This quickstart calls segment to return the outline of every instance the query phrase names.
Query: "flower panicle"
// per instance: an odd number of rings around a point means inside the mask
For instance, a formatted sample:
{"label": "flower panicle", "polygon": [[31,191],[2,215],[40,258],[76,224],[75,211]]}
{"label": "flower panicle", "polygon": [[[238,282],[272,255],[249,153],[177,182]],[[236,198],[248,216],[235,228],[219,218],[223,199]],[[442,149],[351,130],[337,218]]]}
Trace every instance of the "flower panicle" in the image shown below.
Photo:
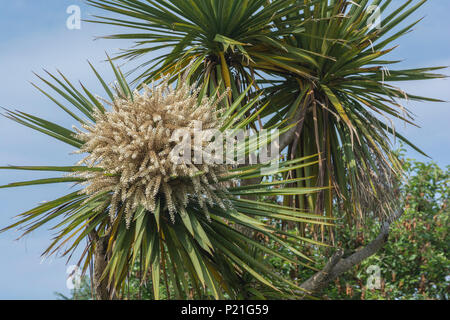
{"label": "flower panicle", "polygon": [[[217,178],[228,169],[225,164],[207,163],[197,164],[184,161],[174,163],[171,152],[178,142],[172,136],[177,129],[187,130],[193,140],[199,121],[204,129],[212,129],[219,130],[222,124],[219,115],[218,104],[226,97],[226,93],[216,97],[198,99],[199,88],[190,86],[184,77],[176,88],[169,85],[169,77],[165,77],[160,84],[144,85],[142,92],[135,90],[129,98],[117,91],[109,112],[94,112],[95,123],[82,124],[82,130],[76,128],[77,138],[84,142],[78,153],[88,154],[79,164],[101,168],[104,172],[81,172],[76,174],[88,180],[82,192],[91,198],[103,192],[112,193],[109,211],[112,220],[117,217],[119,208],[123,208],[128,225],[132,219],[133,214],[140,205],[153,214],[156,209],[157,197],[164,197],[165,208],[169,213],[171,221],[175,223],[175,214],[185,210],[191,197],[195,197],[208,216],[207,206],[217,204],[224,208],[230,205],[224,199],[226,188]],[[197,148],[203,149],[206,145],[196,146],[192,144],[191,149],[192,155]]]}

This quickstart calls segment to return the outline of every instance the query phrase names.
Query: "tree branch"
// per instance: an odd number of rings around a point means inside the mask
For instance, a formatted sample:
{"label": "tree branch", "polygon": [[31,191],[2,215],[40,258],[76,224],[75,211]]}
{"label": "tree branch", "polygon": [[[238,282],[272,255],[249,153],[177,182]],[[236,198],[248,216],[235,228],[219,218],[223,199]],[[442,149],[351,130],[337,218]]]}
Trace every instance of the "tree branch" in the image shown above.
{"label": "tree branch", "polygon": [[352,254],[348,258],[343,258],[344,253],[342,249],[337,250],[323,269],[304,282],[304,283],[299,286],[311,294],[318,294],[322,290],[328,286],[330,282],[371,256],[381,249],[386,243],[388,239],[391,224],[395,221],[402,215],[403,211],[399,210],[392,218],[390,222],[385,222],[381,228],[379,235],[371,242],[368,245]]}
{"label": "tree branch", "polygon": [[288,146],[294,141],[294,139],[298,140],[300,137],[301,132],[303,128],[303,125],[307,109],[306,105],[303,106],[298,108],[296,112],[293,117],[293,120],[291,124],[293,124],[297,122],[297,125],[292,127],[292,128],[280,136],[279,143],[279,150],[280,152],[286,148]]}

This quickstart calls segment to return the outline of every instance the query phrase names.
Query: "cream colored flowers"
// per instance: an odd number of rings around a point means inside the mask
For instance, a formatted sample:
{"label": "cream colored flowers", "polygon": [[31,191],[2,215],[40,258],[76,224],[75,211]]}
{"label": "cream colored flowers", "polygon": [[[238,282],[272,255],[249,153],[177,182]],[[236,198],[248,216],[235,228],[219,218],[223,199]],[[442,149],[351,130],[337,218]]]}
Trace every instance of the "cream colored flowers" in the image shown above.
{"label": "cream colored flowers", "polygon": [[85,142],[79,153],[89,153],[80,163],[92,167],[102,168],[105,172],[86,172],[79,174],[88,179],[83,192],[92,198],[104,192],[110,192],[112,196],[109,212],[113,219],[121,207],[125,210],[128,224],[131,220],[134,212],[140,206],[151,212],[155,212],[157,200],[161,198],[161,204],[170,214],[170,219],[174,222],[176,213],[183,214],[190,198],[194,196],[206,212],[206,204],[215,204],[225,207],[223,194],[225,187],[218,180],[218,176],[226,170],[226,166],[222,164],[195,164],[184,161],[174,162],[171,158],[171,152],[179,141],[172,138],[176,129],[183,129],[193,136],[197,124],[201,122],[203,129],[219,129],[221,124],[218,116],[217,105],[224,97],[217,99],[203,98],[199,103],[198,94],[199,90],[187,85],[183,78],[178,88],[171,88],[166,78],[160,85],[145,86],[143,92],[134,91],[132,97],[124,98],[125,94],[118,94],[112,105],[112,110],[104,113],[98,110],[95,114],[96,123],[83,125],[84,131],[77,130],[79,139]]}

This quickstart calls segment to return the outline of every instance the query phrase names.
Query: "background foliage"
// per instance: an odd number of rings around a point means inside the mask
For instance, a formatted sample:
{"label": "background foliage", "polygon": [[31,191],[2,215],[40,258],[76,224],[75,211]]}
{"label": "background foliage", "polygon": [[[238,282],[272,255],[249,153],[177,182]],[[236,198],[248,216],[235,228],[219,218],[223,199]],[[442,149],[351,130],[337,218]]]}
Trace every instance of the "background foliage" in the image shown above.
{"label": "background foliage", "polygon": [[[405,211],[402,217],[392,228],[389,240],[385,247],[374,256],[366,260],[351,272],[338,279],[335,285],[330,287],[326,294],[331,298],[356,299],[448,299],[450,292],[449,218],[450,182],[450,165],[442,169],[432,162],[426,163],[409,160],[403,165],[407,175],[407,182],[403,185],[402,202]],[[382,279],[380,290],[367,290],[365,286],[368,275],[365,270],[372,265],[380,266]],[[349,229],[344,229],[343,236],[347,242],[346,246],[352,246],[356,247],[365,243],[364,235],[360,234],[356,236]],[[377,227],[374,223],[369,230],[373,233]]]}
{"label": "background foliage", "polygon": [[[239,185],[230,189],[237,212],[221,211],[211,204],[212,223],[201,218],[196,203],[189,204],[187,214],[175,225],[158,225],[164,215],[158,208],[155,218],[137,210],[130,230],[122,221],[123,209],[118,210],[116,220],[110,223],[104,210],[110,203],[110,193],[100,194],[100,199],[84,203],[76,192],[21,214],[21,220],[5,230],[21,225],[25,234],[63,215],[65,220],[54,227],[59,233],[45,254],[57,253],[71,238],[75,239],[65,255],[85,239],[89,241],[83,256],[84,272],[90,267],[94,255],[95,282],[100,284],[108,280],[116,291],[107,292],[105,284],[96,286],[97,293],[104,291],[100,299],[129,296],[134,284],[133,276],[145,282],[150,266],[154,299],[160,298],[165,285],[165,298],[170,298],[173,290],[180,298],[283,298],[298,297],[302,279],[312,274],[314,257],[322,265],[332,252],[330,243],[354,252],[376,233],[379,223],[398,209],[397,177],[402,165],[390,144],[392,135],[416,149],[407,139],[396,133],[389,123],[379,119],[392,116],[413,124],[412,117],[402,104],[406,101],[440,101],[407,93],[391,83],[397,82],[441,78],[445,76],[433,73],[441,67],[399,70],[390,70],[398,61],[380,60],[395,48],[394,42],[409,31],[418,21],[402,25],[426,0],[410,0],[390,9],[390,0],[303,0],[158,0],[110,0],[87,2],[109,14],[104,17],[96,17],[95,22],[119,26],[131,33],[113,35],[106,38],[135,40],[137,46],[116,58],[134,59],[165,48],[173,51],[141,64],[135,84],[160,80],[162,74],[172,74],[175,82],[182,69],[192,68],[187,81],[200,81],[202,95],[212,96],[228,88],[227,113],[231,122],[255,131],[278,127],[285,129],[281,145],[289,157],[274,174],[278,179],[259,174],[257,167],[240,168],[225,178],[240,180]],[[105,111],[101,102],[83,86],[78,89],[60,73],[60,78],[49,73],[51,81],[39,78],[69,103],[69,109],[44,90],[37,88],[81,124],[85,116],[94,122],[94,110]],[[83,143],[74,137],[71,130],[30,114],[6,110],[6,117],[80,149]],[[30,167],[15,166],[2,169],[72,172],[98,170],[103,168],[69,167]],[[85,181],[77,178],[61,177],[13,183],[0,187],[7,188],[40,184]],[[118,95],[132,99],[132,91],[122,72],[114,67]],[[372,28],[370,5],[379,6],[383,16],[381,26]],[[111,101],[115,100],[106,83],[94,70]],[[330,222],[336,218],[342,229],[335,233]],[[419,287],[422,292],[429,275],[423,275]],[[405,197],[403,205],[411,207],[411,198]],[[317,155],[317,162],[302,163]],[[141,269],[133,269],[134,262],[141,262]],[[422,204],[413,208],[422,212]],[[361,296],[367,295],[361,284]],[[275,273],[266,262],[275,267]],[[107,269],[101,267],[107,261]]]}

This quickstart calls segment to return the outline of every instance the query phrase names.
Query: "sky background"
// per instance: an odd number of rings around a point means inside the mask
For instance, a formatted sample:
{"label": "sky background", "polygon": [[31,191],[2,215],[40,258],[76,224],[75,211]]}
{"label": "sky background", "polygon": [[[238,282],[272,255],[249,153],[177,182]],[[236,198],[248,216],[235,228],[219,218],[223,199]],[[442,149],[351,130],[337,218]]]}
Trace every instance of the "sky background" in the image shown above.
{"label": "sky background", "polygon": [[[73,126],[73,121],[28,82],[37,80],[32,71],[43,74],[42,67],[54,73],[58,69],[75,82],[80,80],[92,91],[99,94],[104,93],[85,60],[90,60],[106,79],[112,79],[112,73],[104,60],[106,52],[113,54],[120,48],[127,48],[131,43],[106,40],[93,41],[95,36],[113,33],[118,29],[105,26],[82,23],[80,30],[70,30],[65,26],[69,15],[65,10],[71,5],[80,5],[83,20],[98,11],[77,0],[20,0],[8,1],[2,0],[0,6],[0,107],[19,110],[39,116],[68,127]],[[41,254],[48,244],[52,236],[52,231],[41,229],[16,242],[19,232],[11,231],[0,234],[0,299],[56,299],[54,292],[69,293],[66,284],[66,258],[54,257],[43,261]],[[430,66],[450,66],[450,0],[429,0],[409,21],[415,18],[426,17],[412,32],[396,42],[399,46],[389,57],[404,61],[395,67],[416,68]],[[2,117],[0,121],[0,166],[11,164],[18,165],[72,165],[79,158],[71,154],[73,148]],[[416,121],[422,128],[406,127],[402,122],[396,122],[396,129],[413,141],[441,166],[450,165],[450,103],[424,103],[410,102],[407,106],[416,116]],[[57,185],[0,190],[0,228],[12,224],[14,216],[35,206],[41,201],[54,199],[71,191],[69,185]],[[450,78],[413,83],[403,83],[403,89],[414,94],[438,98],[450,102]],[[15,181],[36,179],[50,175],[28,172],[1,171],[0,176],[0,186]],[[407,157],[428,160],[415,152],[409,151]],[[394,4],[401,4],[403,0],[393,0]],[[77,260],[71,260],[68,265],[76,264]],[[449,68],[443,73],[450,74]]]}

